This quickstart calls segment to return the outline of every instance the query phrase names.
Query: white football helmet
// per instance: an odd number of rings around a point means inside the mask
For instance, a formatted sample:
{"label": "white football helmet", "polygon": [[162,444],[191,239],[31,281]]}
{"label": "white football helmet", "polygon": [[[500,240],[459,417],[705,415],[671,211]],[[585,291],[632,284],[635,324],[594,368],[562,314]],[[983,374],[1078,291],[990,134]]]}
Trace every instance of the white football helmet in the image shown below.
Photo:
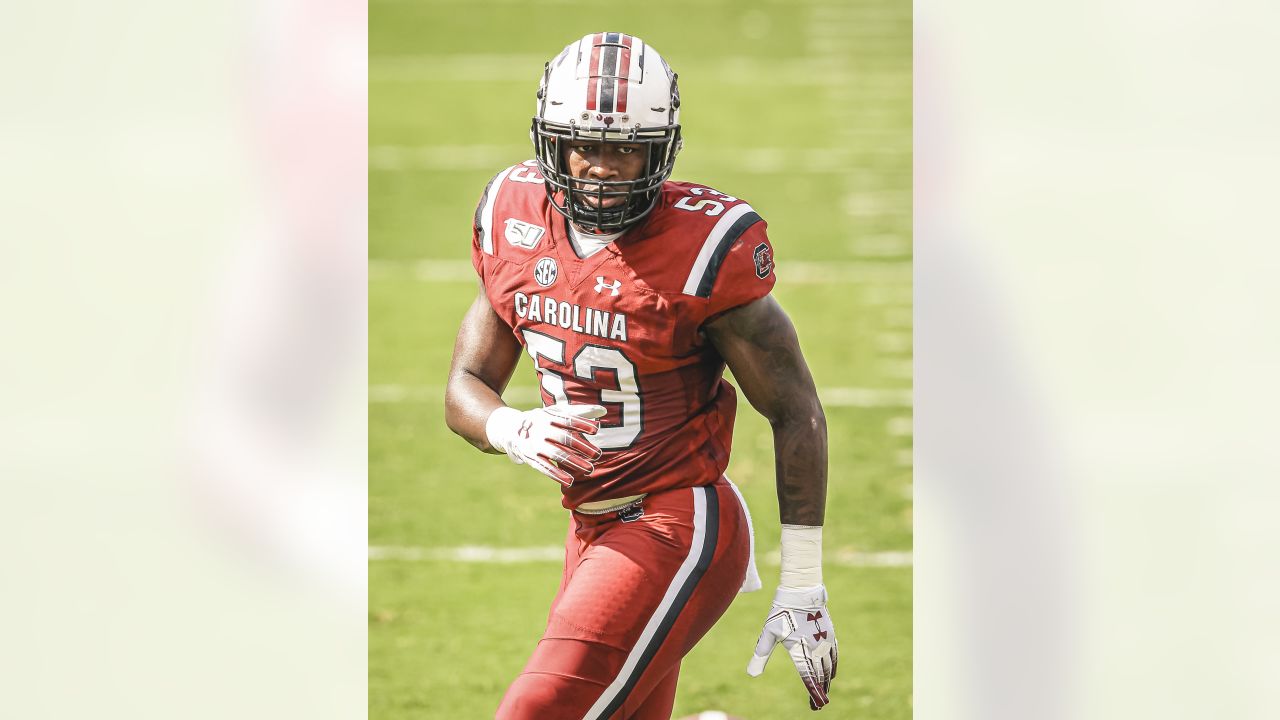
{"label": "white football helmet", "polygon": [[[604,232],[623,230],[643,220],[656,205],[664,182],[669,178],[681,146],[677,76],[658,53],[639,38],[616,32],[591,33],[572,43],[546,65],[537,96],[537,108],[531,132],[539,168],[544,177],[549,202],[575,225]],[[564,148],[574,140],[645,144],[648,148],[646,167],[639,179],[626,181],[574,180],[566,167]],[[604,207],[605,199],[622,196],[626,201],[614,207]],[[597,197],[594,207],[581,201],[587,194]]]}

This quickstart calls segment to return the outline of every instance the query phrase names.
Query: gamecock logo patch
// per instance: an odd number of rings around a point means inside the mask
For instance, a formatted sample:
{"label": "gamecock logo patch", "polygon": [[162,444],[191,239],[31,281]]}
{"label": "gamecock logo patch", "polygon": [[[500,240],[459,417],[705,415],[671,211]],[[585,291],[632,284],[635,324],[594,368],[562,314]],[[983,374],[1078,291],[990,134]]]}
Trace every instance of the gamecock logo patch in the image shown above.
{"label": "gamecock logo patch", "polygon": [[758,277],[762,279],[766,278],[772,271],[774,266],[770,247],[765,243],[760,243],[754,250],[755,271]]}

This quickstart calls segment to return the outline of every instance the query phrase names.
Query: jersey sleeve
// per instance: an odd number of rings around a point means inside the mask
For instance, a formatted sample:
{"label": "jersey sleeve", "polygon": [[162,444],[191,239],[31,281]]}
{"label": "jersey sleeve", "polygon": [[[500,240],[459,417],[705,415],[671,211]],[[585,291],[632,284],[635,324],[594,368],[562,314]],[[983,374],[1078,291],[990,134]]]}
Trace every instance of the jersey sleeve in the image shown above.
{"label": "jersey sleeve", "polygon": [[486,222],[486,213],[492,214],[492,205],[500,179],[506,175],[508,171],[503,171],[489,180],[478,202],[473,216],[471,258],[474,269],[482,282],[484,281],[483,263],[486,252],[485,247],[486,241],[491,242],[486,236],[488,229]]}
{"label": "jersey sleeve", "polygon": [[766,223],[758,218],[729,247],[711,284],[707,318],[711,319],[730,310],[751,303],[769,294],[775,283],[773,251],[766,232]]}
{"label": "jersey sleeve", "polygon": [[473,226],[473,239],[471,249],[471,259],[473,267],[478,277],[483,281],[484,277],[483,266],[483,258],[484,254],[481,248],[480,237],[481,229],[477,224]]}

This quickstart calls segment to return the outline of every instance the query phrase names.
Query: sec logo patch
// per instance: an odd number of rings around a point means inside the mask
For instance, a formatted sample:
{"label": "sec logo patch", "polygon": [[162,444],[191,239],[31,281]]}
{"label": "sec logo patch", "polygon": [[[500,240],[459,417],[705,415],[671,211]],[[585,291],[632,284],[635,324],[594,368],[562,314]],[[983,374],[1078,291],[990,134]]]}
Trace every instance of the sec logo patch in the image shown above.
{"label": "sec logo patch", "polygon": [[558,276],[558,267],[556,261],[550,257],[543,257],[537,263],[534,270],[534,277],[537,283],[544,287],[552,285],[556,280]]}
{"label": "sec logo patch", "polygon": [[755,271],[758,277],[762,279],[766,278],[772,271],[774,266],[770,247],[765,243],[760,243],[754,250]]}

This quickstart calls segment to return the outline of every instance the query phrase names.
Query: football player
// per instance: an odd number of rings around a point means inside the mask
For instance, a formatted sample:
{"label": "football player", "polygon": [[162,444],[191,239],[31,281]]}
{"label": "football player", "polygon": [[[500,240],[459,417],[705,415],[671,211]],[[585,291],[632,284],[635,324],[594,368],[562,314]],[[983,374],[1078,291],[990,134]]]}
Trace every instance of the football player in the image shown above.
{"label": "football player", "polygon": [[[474,216],[472,258],[482,286],[458,333],[446,395],[447,425],[482,451],[504,454],[559,483],[570,517],[562,582],[542,639],[500,703],[496,716],[505,719],[586,718],[670,719],[681,660],[725,611],[739,591],[760,586],[752,563],[750,521],[740,494],[726,477],[737,402],[735,388],[721,377],[727,364],[751,404],[773,427],[782,536],[781,581],[746,671],[759,676],[775,646],[783,644],[804,682],[812,710],[825,706],[838,653],[820,570],[827,458],[825,418],[791,321],[769,294],[775,282],[773,253],[763,220],[746,201],[705,186],[669,180],[681,143],[678,77],[655,50],[636,36],[602,31],[573,42],[545,65],[531,128],[535,158],[497,173],[485,189]],[[540,377],[543,407],[523,410],[507,406],[501,397],[523,351],[529,353]]]}

